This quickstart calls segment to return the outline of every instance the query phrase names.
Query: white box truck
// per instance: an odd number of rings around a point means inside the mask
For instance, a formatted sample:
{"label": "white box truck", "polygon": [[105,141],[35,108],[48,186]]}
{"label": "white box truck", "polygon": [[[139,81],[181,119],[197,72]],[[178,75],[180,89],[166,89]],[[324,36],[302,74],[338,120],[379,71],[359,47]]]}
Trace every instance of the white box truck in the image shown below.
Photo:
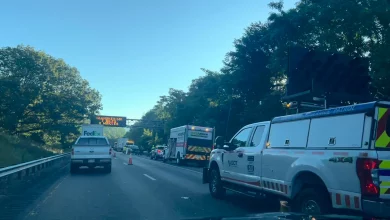
{"label": "white box truck", "polygon": [[214,132],[214,128],[203,127],[191,125],[185,125],[171,129],[167,149],[164,153],[163,160],[176,160],[177,164],[181,164],[186,161],[201,162],[208,162],[210,154],[213,148]]}
{"label": "white box truck", "polygon": [[128,140],[128,138],[119,138],[117,141],[116,151],[121,152],[123,151],[123,146],[124,148]]}
{"label": "white box truck", "polygon": [[88,124],[84,124],[86,125],[82,125],[82,129],[81,136],[104,136],[103,134],[103,130],[104,126],[102,125]]}

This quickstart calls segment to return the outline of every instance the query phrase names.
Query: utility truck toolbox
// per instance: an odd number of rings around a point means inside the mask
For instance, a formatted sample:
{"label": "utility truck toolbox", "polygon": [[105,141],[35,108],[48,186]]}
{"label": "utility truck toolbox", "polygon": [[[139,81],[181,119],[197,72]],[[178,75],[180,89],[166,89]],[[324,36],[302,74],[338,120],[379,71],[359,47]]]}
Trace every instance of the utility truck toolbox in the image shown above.
{"label": "utility truck toolbox", "polygon": [[229,142],[224,143],[222,138],[216,137],[217,148],[212,151],[209,166],[203,170],[203,183],[209,183],[210,194],[215,197],[223,197],[226,190],[238,191],[249,196],[267,196],[271,198],[282,198],[289,201],[293,211],[311,214],[326,214],[333,209],[346,209],[365,213],[375,217],[390,218],[390,102],[372,102],[298,114],[276,117],[272,121],[255,123],[245,126],[235,134]]}

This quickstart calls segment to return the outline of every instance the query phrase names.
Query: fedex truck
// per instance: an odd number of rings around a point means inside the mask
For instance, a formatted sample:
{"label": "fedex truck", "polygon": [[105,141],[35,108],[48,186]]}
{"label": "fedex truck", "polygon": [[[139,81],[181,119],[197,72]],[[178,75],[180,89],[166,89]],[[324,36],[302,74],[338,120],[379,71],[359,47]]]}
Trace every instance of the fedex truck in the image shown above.
{"label": "fedex truck", "polygon": [[104,126],[103,125],[89,124],[84,124],[86,125],[82,125],[82,131],[81,136],[104,136],[103,134],[103,130]]}
{"label": "fedex truck", "polygon": [[213,128],[204,127],[189,125],[185,125],[183,126],[170,129],[170,134],[167,148],[164,153],[163,161],[170,160],[176,160],[176,163],[180,165],[184,162],[188,161],[207,162],[209,159],[210,153],[213,148],[214,132]]}

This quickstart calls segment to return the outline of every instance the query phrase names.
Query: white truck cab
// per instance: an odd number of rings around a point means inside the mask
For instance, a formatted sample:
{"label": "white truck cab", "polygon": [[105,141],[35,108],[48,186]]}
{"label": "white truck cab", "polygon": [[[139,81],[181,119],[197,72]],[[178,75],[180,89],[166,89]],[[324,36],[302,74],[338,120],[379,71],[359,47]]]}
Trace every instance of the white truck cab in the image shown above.
{"label": "white truck cab", "polygon": [[278,117],[269,122],[262,122],[248,125],[239,130],[228,143],[224,143],[220,137],[216,138],[217,149],[212,150],[208,168],[203,169],[203,183],[209,183],[210,194],[215,197],[223,197],[226,189],[239,192],[249,196],[269,195],[290,201],[293,211],[311,214],[323,214],[329,212],[333,209],[346,209],[359,211],[377,217],[390,217],[390,102],[371,102],[367,103],[336,108]]}

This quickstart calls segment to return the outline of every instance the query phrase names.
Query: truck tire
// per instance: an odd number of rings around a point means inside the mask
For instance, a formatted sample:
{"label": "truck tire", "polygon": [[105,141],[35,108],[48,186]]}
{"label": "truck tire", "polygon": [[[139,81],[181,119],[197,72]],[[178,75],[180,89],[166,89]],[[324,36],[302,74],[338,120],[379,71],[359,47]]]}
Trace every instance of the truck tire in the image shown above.
{"label": "truck tire", "polygon": [[180,154],[178,153],[177,155],[176,162],[178,165],[182,165],[183,163],[182,159],[180,158]]}
{"label": "truck tire", "polygon": [[70,173],[75,173],[77,171],[78,167],[72,164],[70,166]]}
{"label": "truck tire", "polygon": [[224,198],[224,197],[226,193],[226,189],[224,188],[223,187],[218,168],[215,167],[210,170],[210,174],[209,189],[211,195],[215,198],[220,199]]}
{"label": "truck tire", "polygon": [[317,215],[321,215],[329,213],[331,209],[331,202],[329,198],[329,195],[326,190],[321,187],[311,188],[302,189],[298,194],[293,200],[292,207],[291,207],[293,212],[298,212],[306,214]]}
{"label": "truck tire", "polygon": [[111,163],[110,165],[104,166],[104,171],[107,173],[111,173]]}

